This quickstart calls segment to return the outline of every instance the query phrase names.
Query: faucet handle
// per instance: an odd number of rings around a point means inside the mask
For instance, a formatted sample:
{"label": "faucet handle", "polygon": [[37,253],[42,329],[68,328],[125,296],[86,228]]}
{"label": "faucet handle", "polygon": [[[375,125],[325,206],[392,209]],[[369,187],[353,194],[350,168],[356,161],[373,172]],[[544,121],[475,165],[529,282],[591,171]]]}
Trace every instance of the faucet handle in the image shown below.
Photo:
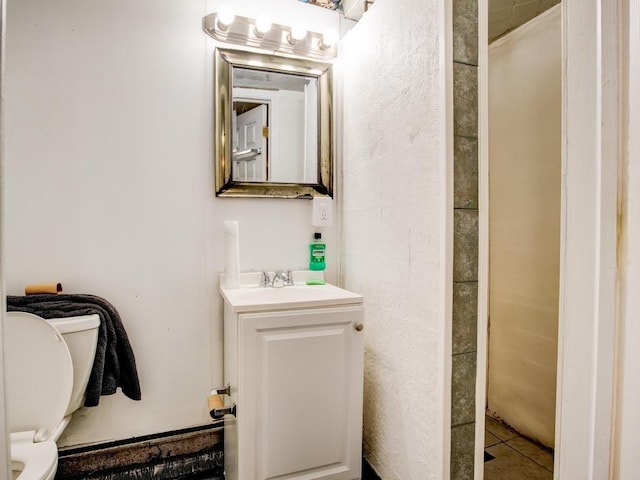
{"label": "faucet handle", "polygon": [[[261,272],[261,277],[259,286],[262,287],[268,287],[273,286],[273,282],[270,278],[268,272],[264,271]],[[274,279],[275,281],[275,276]]]}
{"label": "faucet handle", "polygon": [[280,269],[275,272],[272,284],[273,287],[276,288],[285,287],[283,286],[289,285],[289,281],[288,274],[284,271]]}

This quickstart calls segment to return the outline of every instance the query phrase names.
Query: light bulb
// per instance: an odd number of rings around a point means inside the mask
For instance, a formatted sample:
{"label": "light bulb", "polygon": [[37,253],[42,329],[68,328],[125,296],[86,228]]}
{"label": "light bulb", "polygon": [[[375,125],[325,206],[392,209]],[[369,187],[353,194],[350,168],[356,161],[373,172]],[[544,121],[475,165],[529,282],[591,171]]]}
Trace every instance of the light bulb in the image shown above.
{"label": "light bulb", "polygon": [[290,36],[292,40],[297,41],[301,40],[305,38],[307,34],[307,29],[304,25],[298,24],[293,26],[292,25]]}
{"label": "light bulb", "polygon": [[257,17],[255,23],[255,31],[257,36],[261,37],[271,29],[272,23],[270,18],[264,15],[260,15],[262,16]]}
{"label": "light bulb", "polygon": [[330,48],[336,44],[339,40],[339,36],[336,30],[332,29],[329,29],[324,32],[322,41],[320,47],[322,49],[326,49]]}
{"label": "light bulb", "polygon": [[299,25],[294,25],[291,29],[291,37],[296,40],[301,40],[305,38],[307,34],[307,28],[303,25],[301,25],[297,24]]}
{"label": "light bulb", "polygon": [[221,29],[226,30],[229,26],[235,19],[235,15],[233,11],[230,7],[226,6],[222,6],[218,12],[217,17],[218,24]]}

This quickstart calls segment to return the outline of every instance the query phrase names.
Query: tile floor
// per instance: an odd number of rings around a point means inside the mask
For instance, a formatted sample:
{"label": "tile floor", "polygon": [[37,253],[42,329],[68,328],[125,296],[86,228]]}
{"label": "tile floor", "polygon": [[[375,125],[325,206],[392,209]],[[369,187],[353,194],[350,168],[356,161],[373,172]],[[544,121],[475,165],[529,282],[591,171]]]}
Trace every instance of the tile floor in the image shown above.
{"label": "tile floor", "polygon": [[485,461],[484,480],[553,480],[553,455],[551,451],[543,448],[518,434],[487,415],[485,431],[485,458],[487,453],[496,458]]}

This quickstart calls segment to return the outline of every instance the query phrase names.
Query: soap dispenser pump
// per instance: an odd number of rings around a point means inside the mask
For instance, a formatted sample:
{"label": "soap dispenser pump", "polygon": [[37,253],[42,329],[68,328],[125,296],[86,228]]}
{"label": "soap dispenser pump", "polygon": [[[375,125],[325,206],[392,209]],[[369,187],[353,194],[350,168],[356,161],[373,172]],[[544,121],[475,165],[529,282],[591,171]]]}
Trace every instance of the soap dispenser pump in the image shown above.
{"label": "soap dispenser pump", "polygon": [[314,241],[309,244],[310,256],[309,269],[313,271],[321,271],[326,269],[325,257],[326,243],[322,240],[321,233],[317,232],[314,235]]}

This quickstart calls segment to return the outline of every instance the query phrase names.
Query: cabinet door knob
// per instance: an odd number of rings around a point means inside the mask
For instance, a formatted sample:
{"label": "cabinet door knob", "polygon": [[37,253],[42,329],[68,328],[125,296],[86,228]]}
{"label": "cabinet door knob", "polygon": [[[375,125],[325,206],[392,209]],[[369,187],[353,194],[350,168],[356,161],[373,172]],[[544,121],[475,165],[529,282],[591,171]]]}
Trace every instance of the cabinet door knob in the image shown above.
{"label": "cabinet door knob", "polygon": [[362,323],[357,323],[355,326],[355,330],[359,332],[363,330],[364,326]]}

